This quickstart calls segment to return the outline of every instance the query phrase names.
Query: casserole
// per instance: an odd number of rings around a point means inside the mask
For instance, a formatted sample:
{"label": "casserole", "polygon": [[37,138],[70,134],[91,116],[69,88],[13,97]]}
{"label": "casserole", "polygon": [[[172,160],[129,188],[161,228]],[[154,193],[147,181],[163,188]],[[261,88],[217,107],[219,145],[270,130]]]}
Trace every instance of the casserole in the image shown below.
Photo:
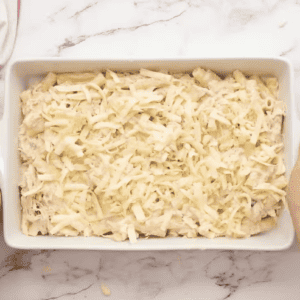
{"label": "casserole", "polygon": [[216,249],[277,250],[286,249],[293,243],[294,231],[289,212],[285,209],[276,227],[269,232],[260,234],[247,239],[216,238],[212,240],[204,238],[163,238],[139,239],[138,243],[132,245],[128,241],[120,242],[98,237],[81,237],[27,236],[22,233],[20,227],[21,210],[19,196],[19,171],[21,162],[18,151],[18,132],[22,117],[19,101],[19,94],[28,87],[29,81],[49,72],[80,72],[97,70],[102,71],[109,69],[115,71],[131,71],[143,68],[154,70],[163,69],[176,72],[191,71],[198,67],[212,70],[221,75],[225,75],[238,69],[247,75],[253,74],[260,75],[272,75],[278,78],[280,89],[278,98],[285,99],[287,107],[287,114],[285,119],[284,134],[285,151],[284,156],[288,178],[295,160],[297,151],[297,144],[293,144],[294,136],[293,136],[295,105],[292,90],[293,84],[292,67],[287,60],[275,58],[217,59],[179,59],[157,60],[93,60],[67,59],[48,58],[50,59],[32,59],[15,61],[8,66],[5,85],[6,91],[4,114],[1,124],[2,131],[1,140],[1,158],[0,162],[1,176],[1,185],[3,197],[4,225],[4,235],[6,243],[12,247],[26,249],[75,249],[108,250],[162,250],[185,249]]}

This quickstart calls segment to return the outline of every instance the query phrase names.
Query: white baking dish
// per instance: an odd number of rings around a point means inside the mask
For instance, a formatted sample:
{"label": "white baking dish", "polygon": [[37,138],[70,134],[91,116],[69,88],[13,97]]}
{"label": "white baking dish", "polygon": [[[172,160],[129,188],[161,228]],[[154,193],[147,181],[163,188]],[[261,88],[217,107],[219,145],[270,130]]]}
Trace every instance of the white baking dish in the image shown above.
{"label": "white baking dish", "polygon": [[288,108],[285,123],[285,160],[287,168],[287,175],[289,176],[297,154],[297,144],[294,137],[296,117],[296,110],[293,93],[293,73],[291,64],[286,60],[281,58],[213,59],[179,59],[157,60],[92,60],[74,59],[43,58],[39,59],[28,59],[16,61],[9,65],[6,75],[4,116],[0,123],[1,129],[0,158],[1,186],[3,198],[4,226],[4,235],[6,243],[11,247],[27,249],[80,249],[103,250],[162,250],[185,249],[233,249],[256,250],[280,250],[288,248],[293,242],[294,230],[289,213],[286,209],[277,227],[269,232],[246,239],[239,239],[217,238],[212,240],[204,238],[189,239],[183,238],[175,238],[139,240],[137,244],[131,244],[127,242],[116,242],[109,239],[97,237],[56,237],[46,236],[30,237],[23,234],[20,229],[20,222],[21,212],[18,186],[20,162],[18,150],[18,129],[21,122],[21,114],[19,100],[19,93],[27,88],[29,79],[50,72],[77,72],[108,69],[115,70],[137,70],[141,68],[160,69],[165,69],[173,71],[190,71],[199,66],[213,70],[220,74],[225,74],[238,69],[247,74],[274,75],[278,78],[280,86],[280,98],[285,100]]}

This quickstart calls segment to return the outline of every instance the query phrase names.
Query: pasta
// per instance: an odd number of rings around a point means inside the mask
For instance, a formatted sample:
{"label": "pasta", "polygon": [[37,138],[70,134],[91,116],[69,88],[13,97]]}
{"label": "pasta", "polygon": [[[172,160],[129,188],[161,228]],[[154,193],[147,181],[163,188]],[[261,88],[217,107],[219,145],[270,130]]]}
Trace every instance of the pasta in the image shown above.
{"label": "pasta", "polygon": [[269,230],[275,226],[285,203],[287,181],[284,174],[282,127],[285,110],[283,102],[278,99],[278,81],[272,77],[247,76],[237,70],[223,79],[212,71],[198,68],[191,73],[169,73],[142,69],[138,72],[116,72],[109,70],[103,73],[74,73],[59,74],[49,73],[44,80],[25,91],[20,95],[24,117],[19,134],[19,146],[22,163],[21,194],[22,216],[22,230],[25,235],[92,236],[103,236],[118,241],[129,240],[135,243],[139,237],[199,237],[213,238],[221,236],[243,238]]}

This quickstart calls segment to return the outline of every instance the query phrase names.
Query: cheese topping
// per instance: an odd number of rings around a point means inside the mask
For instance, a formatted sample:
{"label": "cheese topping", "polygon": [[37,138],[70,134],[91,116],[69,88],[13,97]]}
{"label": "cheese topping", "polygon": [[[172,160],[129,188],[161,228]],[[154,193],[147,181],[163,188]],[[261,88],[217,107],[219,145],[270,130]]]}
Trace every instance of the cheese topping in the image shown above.
{"label": "cheese topping", "polygon": [[271,229],[275,224],[285,201],[287,180],[284,175],[282,126],[285,109],[282,101],[278,100],[278,84],[276,78],[247,77],[237,70],[223,79],[211,71],[198,68],[190,74],[175,74],[141,69],[139,73],[120,73],[109,70],[105,73],[63,74],[49,73],[44,80],[21,94],[22,108],[24,119],[19,132],[19,145],[22,162],[21,196],[22,212],[22,231],[28,235],[48,234],[66,236],[104,236],[120,242],[129,238],[131,242],[136,242],[139,236],[176,236],[213,238],[218,236],[245,237]]}

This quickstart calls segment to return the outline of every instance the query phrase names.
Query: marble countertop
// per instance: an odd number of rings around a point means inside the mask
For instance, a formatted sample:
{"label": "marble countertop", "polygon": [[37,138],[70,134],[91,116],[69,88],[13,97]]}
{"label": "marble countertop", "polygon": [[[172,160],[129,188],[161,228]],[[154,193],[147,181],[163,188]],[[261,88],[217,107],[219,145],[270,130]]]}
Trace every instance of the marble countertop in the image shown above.
{"label": "marble countertop", "polygon": [[[279,56],[288,58],[293,64],[295,72],[295,94],[297,100],[300,96],[300,35],[297,30],[300,26],[300,0],[261,0],[247,1],[225,0],[90,0],[83,1],[59,0],[46,1],[32,0],[21,0],[21,7],[18,31],[15,48],[11,59],[26,57],[135,58],[197,57],[246,57]],[[290,249],[278,252],[240,251],[168,251],[149,252],[61,251],[28,251],[9,248],[4,242],[2,224],[2,211],[0,209],[0,300],[21,299],[39,300],[62,299],[176,299],[184,300],[291,299],[300,299],[300,253],[296,241]],[[110,289],[111,295],[106,297],[103,292],[103,284]],[[4,70],[0,70],[0,81],[4,79]],[[0,101],[3,97],[0,90]]]}

